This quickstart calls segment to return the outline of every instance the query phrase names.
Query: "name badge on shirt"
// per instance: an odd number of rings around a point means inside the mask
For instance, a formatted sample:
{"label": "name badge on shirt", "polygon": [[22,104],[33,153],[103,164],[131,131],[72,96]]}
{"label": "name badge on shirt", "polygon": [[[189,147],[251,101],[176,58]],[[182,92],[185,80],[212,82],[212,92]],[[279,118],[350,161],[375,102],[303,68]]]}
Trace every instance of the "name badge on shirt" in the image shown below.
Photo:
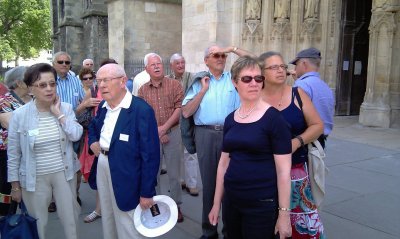
{"label": "name badge on shirt", "polygon": [[32,129],[34,130],[29,130],[28,133],[29,136],[38,136],[39,134],[39,129]]}
{"label": "name badge on shirt", "polygon": [[121,141],[125,141],[128,142],[129,140],[129,135],[124,134],[120,134],[119,140],[120,139]]}
{"label": "name badge on shirt", "polygon": [[74,92],[74,96],[79,96],[78,92]]}

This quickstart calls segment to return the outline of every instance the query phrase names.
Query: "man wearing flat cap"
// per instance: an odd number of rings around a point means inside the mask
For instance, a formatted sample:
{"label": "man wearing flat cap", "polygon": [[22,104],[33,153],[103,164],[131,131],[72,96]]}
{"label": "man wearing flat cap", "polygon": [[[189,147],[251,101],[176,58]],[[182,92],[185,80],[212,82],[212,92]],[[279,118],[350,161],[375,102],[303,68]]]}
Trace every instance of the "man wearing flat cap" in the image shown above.
{"label": "man wearing flat cap", "polygon": [[325,147],[325,142],[330,132],[332,131],[333,125],[334,107],[335,103],[333,93],[327,84],[320,78],[320,74],[318,72],[320,65],[321,58],[321,54],[319,50],[313,47],[301,51],[297,54],[295,59],[289,63],[295,65],[295,70],[297,78],[294,85],[304,90],[311,99],[320,116],[324,123],[324,133],[318,139],[323,147]]}

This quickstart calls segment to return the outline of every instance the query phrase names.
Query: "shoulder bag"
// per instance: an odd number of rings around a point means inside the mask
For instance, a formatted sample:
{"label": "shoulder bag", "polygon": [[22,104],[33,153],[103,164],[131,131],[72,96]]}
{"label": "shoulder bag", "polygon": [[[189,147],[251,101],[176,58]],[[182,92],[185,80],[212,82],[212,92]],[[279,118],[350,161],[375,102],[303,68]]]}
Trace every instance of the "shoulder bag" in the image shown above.
{"label": "shoulder bag", "polygon": [[[0,233],[2,239],[39,239],[37,227],[37,222],[36,224],[37,219],[34,218],[29,215],[23,201],[19,204],[22,213],[18,214],[11,214],[11,207],[8,215],[0,219]],[[13,202],[15,206],[16,207],[17,202]]]}

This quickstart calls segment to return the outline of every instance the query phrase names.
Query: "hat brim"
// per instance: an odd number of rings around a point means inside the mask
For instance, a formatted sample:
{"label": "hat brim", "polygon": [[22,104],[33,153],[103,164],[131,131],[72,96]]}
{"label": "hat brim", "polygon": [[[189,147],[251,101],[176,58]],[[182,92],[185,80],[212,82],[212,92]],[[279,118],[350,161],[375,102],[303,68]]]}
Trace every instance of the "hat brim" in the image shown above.
{"label": "hat brim", "polygon": [[289,62],[289,64],[297,65],[296,64],[296,63],[299,59],[300,58],[296,58]]}
{"label": "hat brim", "polygon": [[142,235],[148,237],[157,237],[166,233],[172,229],[176,225],[178,217],[178,210],[177,205],[173,199],[165,195],[158,195],[153,197],[154,202],[159,205],[160,211],[160,215],[152,217],[150,209],[142,210],[140,203],[136,208],[133,217],[135,227],[138,232]]}

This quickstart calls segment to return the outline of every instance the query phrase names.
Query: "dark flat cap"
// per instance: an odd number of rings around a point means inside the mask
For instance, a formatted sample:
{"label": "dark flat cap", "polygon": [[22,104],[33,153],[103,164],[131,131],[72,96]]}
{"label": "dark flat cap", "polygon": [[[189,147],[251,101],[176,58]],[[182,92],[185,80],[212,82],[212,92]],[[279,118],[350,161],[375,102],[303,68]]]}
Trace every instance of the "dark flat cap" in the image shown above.
{"label": "dark flat cap", "polygon": [[304,58],[310,58],[317,59],[321,59],[321,52],[317,49],[313,47],[311,47],[303,50],[297,53],[296,58],[289,62],[291,64],[296,65],[296,63],[299,59]]}

